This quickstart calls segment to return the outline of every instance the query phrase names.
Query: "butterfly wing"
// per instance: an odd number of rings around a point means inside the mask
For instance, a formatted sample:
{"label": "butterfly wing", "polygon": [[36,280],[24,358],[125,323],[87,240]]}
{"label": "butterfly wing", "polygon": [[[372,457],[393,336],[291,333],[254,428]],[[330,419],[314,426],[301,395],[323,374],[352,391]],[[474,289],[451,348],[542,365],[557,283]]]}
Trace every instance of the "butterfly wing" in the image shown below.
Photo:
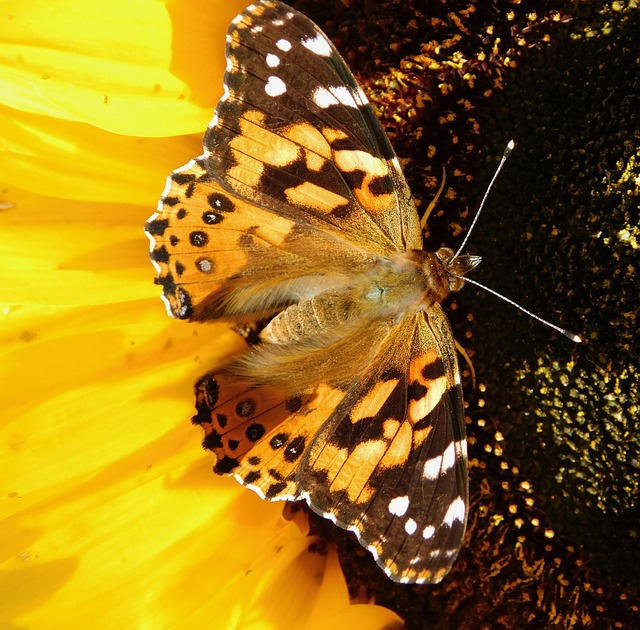
{"label": "butterfly wing", "polygon": [[217,459],[214,469],[218,474],[233,475],[239,482],[255,491],[263,498],[269,500],[297,500],[301,498],[297,472],[302,457],[308,445],[344,396],[344,391],[324,385],[301,395],[291,396],[271,386],[253,386],[249,383],[220,374],[211,373],[204,376],[196,384],[196,414],[192,420],[203,428],[205,433],[203,446],[215,452]]}
{"label": "butterfly wing", "polygon": [[169,315],[177,318],[203,321],[221,318],[252,321],[268,316],[304,295],[311,283],[316,292],[336,274],[344,273],[345,267],[353,271],[369,261],[362,251],[341,238],[261,206],[228,190],[208,171],[202,158],[197,158],[171,174],[157,212],[146,223],[145,230],[151,242],[150,257],[157,271],[156,283],[162,286],[164,299]]}
{"label": "butterfly wing", "polygon": [[427,311],[405,316],[381,347],[375,361],[354,382],[306,453],[298,474],[303,493],[314,510],[345,528],[354,531],[362,544],[372,552],[377,562],[393,580],[405,582],[438,582],[449,570],[457,555],[465,529],[468,502],[466,446],[461,387],[452,333],[439,304]]}
{"label": "butterfly wing", "polygon": [[[416,210],[395,155],[362,90],[331,43],[312,21],[278,1],[262,0],[237,17],[227,35],[225,91],[204,139],[204,155],[171,174],[156,214],[147,222],[146,231],[151,241],[151,256],[169,313],[178,318],[201,320],[238,316],[228,302],[240,304],[245,321],[274,313],[308,291],[310,277],[317,279],[320,270],[353,271],[354,266],[367,264],[373,256],[385,256],[397,250],[421,248],[421,234]],[[281,288],[273,303],[275,279]]]}
{"label": "butterfly wing", "polygon": [[409,190],[393,150],[365,95],[332,43],[312,21],[286,5],[273,0],[262,0],[236,17],[227,35],[225,95],[218,105],[204,142],[207,167],[243,197],[250,198],[287,216],[305,219],[330,231],[336,231],[359,244],[366,243],[376,251],[383,247],[388,251],[421,248],[420,228]]}
{"label": "butterfly wing", "polygon": [[332,387],[324,383],[296,397],[267,386],[254,387],[222,374],[206,376],[197,386],[198,413],[193,420],[205,428],[205,445],[217,454],[216,472],[233,476],[268,500],[306,499],[312,509],[344,528],[352,530],[393,580],[410,583],[437,582],[448,572],[458,552],[465,528],[468,501],[465,434],[461,392],[451,330],[438,304],[431,310],[408,316],[387,331],[371,330],[378,352],[370,365],[365,365],[346,387]]}

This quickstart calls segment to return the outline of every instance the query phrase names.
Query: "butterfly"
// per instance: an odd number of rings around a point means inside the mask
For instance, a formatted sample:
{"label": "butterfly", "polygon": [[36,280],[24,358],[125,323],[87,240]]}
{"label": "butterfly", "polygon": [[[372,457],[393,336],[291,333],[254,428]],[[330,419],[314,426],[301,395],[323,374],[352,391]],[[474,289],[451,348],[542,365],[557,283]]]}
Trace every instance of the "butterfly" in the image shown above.
{"label": "butterfly", "polygon": [[420,220],[398,160],[365,95],[332,43],[310,19],[277,0],[261,0],[233,19],[227,35],[224,92],[203,140],[204,153],[170,175],[156,212],[146,223],[151,256],[169,316],[194,322],[226,321],[238,327],[254,326],[258,341],[225,365],[204,375],[196,384],[196,422],[204,429],[204,446],[216,455],[215,473],[229,475],[267,500],[306,500],[311,509],[354,534],[391,579],[402,583],[437,583],[448,573],[460,549],[468,514],[468,476],[462,392],[454,338],[440,302],[464,284],[463,276],[481,261],[477,256],[455,256],[453,250],[423,251]]}

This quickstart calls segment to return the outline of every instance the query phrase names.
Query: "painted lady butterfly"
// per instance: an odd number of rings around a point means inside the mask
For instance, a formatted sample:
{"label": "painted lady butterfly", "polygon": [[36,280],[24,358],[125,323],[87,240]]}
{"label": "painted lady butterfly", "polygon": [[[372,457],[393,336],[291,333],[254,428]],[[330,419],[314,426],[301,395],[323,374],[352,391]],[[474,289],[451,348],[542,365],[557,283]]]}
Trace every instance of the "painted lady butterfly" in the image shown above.
{"label": "painted lady butterfly", "polygon": [[258,342],[224,368],[205,375],[196,385],[196,422],[205,429],[204,446],[217,454],[216,473],[229,474],[267,500],[306,500],[313,510],[354,533],[392,580],[407,583],[439,582],[449,571],[461,545],[468,511],[467,457],[461,387],[453,335],[440,303],[464,284],[463,276],[480,262],[476,256],[454,256],[452,250],[423,251],[420,220],[396,156],[364,94],[333,45],[313,22],[277,0],[261,0],[234,19],[227,36],[225,90],[204,138],[204,153],[170,175],[157,212],[145,224],[159,284],[170,316],[197,322],[223,319],[238,325],[265,322]]}

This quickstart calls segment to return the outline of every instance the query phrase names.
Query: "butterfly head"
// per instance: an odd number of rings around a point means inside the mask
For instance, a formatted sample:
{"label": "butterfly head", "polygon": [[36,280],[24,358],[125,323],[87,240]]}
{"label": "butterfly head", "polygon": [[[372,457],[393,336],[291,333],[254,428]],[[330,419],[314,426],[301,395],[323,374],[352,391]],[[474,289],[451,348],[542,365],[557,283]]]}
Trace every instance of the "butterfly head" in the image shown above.
{"label": "butterfly head", "polygon": [[436,256],[445,268],[448,277],[449,291],[451,292],[460,290],[464,285],[464,276],[478,266],[482,260],[480,256],[472,255],[463,255],[457,256],[452,248],[442,247],[436,252]]}

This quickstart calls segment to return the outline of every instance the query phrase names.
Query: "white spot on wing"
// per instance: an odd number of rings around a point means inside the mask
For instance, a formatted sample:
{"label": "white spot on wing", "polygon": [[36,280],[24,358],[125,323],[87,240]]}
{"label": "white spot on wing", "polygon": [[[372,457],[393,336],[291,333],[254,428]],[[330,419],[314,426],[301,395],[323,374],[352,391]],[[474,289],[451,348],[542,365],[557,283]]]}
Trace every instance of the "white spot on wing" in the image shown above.
{"label": "white spot on wing", "polygon": [[455,557],[458,553],[459,549],[435,549],[429,553],[429,558],[437,558],[444,557],[450,559]]}
{"label": "white spot on wing", "polygon": [[314,103],[319,107],[324,109],[330,106],[338,104],[338,99],[330,92],[325,88],[320,87],[316,89],[312,96]]}
{"label": "white spot on wing", "polygon": [[452,442],[447,448],[443,454],[443,459],[442,457],[443,465],[443,472],[450,469],[455,465],[456,457],[456,443]]}
{"label": "white spot on wing", "polygon": [[357,89],[354,93],[354,97],[357,103],[361,106],[366,106],[369,104],[368,100],[366,96],[360,87],[359,85]]}
{"label": "white spot on wing", "polygon": [[431,525],[427,525],[424,529],[422,533],[423,538],[426,540],[432,538],[435,533],[435,528]]}
{"label": "white spot on wing", "polygon": [[329,57],[332,53],[331,47],[327,41],[322,35],[318,33],[314,38],[307,39],[303,39],[301,42],[303,46],[304,46],[309,50],[320,56]]}
{"label": "white spot on wing", "polygon": [[432,481],[436,479],[454,466],[456,461],[457,457],[462,457],[465,452],[466,441],[457,441],[451,443],[445,450],[443,454],[430,459],[425,462],[424,467],[423,474],[425,478]]}
{"label": "white spot on wing", "polygon": [[281,39],[276,42],[276,47],[284,52],[288,52],[292,47],[291,43],[287,40],[285,39]]}
{"label": "white spot on wing", "polygon": [[416,532],[417,528],[417,524],[415,520],[411,518],[409,518],[405,523],[404,527],[405,531],[408,535],[412,535]]}
{"label": "white spot on wing", "polygon": [[390,513],[396,516],[403,516],[406,512],[409,506],[409,496],[402,496],[401,497],[397,497],[391,500],[388,507]]}
{"label": "white spot on wing", "polygon": [[338,100],[345,106],[357,108],[357,104],[355,99],[354,94],[351,89],[345,86],[338,86],[336,87],[332,87],[331,90]]}
{"label": "white spot on wing", "polygon": [[320,87],[316,89],[312,96],[313,101],[321,108],[326,108],[333,105],[341,104],[348,107],[357,108],[358,105],[354,97],[354,92],[349,88],[345,86],[332,87],[327,88],[325,87]]}
{"label": "white spot on wing", "polygon": [[446,513],[444,518],[443,523],[451,527],[454,521],[463,522],[465,518],[466,508],[465,503],[463,499],[458,497],[453,500],[448,509]]}
{"label": "white spot on wing", "polygon": [[442,461],[442,456],[437,456],[426,461],[424,465],[423,475],[426,479],[431,481],[436,480],[440,476],[440,472]]}
{"label": "white spot on wing", "polygon": [[274,76],[270,76],[265,86],[265,91],[269,96],[274,97],[282,95],[286,92],[286,86],[284,82],[278,77]]}
{"label": "white spot on wing", "polygon": [[266,56],[266,62],[269,67],[277,67],[280,63],[280,58],[276,55],[272,53],[268,53]]}

